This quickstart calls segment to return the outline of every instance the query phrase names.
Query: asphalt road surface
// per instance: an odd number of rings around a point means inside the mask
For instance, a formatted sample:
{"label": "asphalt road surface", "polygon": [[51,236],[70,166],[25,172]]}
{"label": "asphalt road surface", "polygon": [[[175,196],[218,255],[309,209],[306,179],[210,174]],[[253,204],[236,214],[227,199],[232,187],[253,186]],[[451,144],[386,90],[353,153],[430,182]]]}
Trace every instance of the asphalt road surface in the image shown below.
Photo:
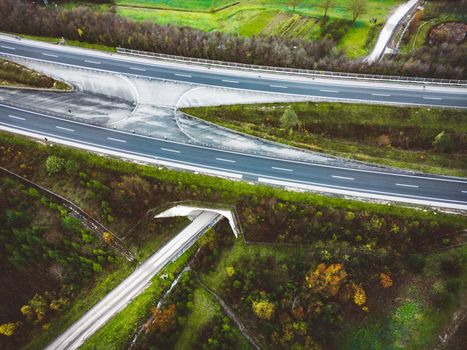
{"label": "asphalt road surface", "polygon": [[72,143],[81,147],[124,156],[128,158],[165,162],[169,162],[176,168],[190,166],[192,171],[219,172],[226,177],[251,181],[294,187],[294,184],[309,186],[318,186],[323,192],[340,193],[339,191],[349,191],[355,194],[376,199],[384,196],[391,200],[454,208],[467,210],[467,179],[421,174],[393,173],[385,169],[368,170],[360,168],[350,168],[293,161],[220,150],[137,135],[58,118],[7,106],[0,104],[0,129],[21,133],[31,136],[46,137],[57,142]]}
{"label": "asphalt road surface", "polygon": [[467,108],[467,93],[465,89],[457,91],[448,91],[444,88],[432,87],[426,89],[412,88],[405,85],[392,84],[376,87],[365,82],[358,82],[343,84],[336,80],[328,80],[298,79],[291,76],[278,75],[273,78],[268,74],[263,76],[259,75],[246,74],[237,70],[213,70],[201,69],[195,65],[188,66],[164,64],[155,60],[133,60],[122,55],[112,55],[104,53],[65,47],[61,47],[48,44],[0,37],[0,55],[11,55],[73,66],[131,75],[219,87],[241,89],[263,92],[311,96],[327,98],[360,101],[418,105],[445,106],[463,108]]}

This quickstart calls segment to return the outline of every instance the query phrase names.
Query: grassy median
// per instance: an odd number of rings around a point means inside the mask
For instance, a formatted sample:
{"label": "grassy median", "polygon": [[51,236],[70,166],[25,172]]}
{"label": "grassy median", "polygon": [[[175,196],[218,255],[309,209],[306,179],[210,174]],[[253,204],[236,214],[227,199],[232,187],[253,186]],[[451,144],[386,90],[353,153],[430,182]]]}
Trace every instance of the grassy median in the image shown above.
{"label": "grassy median", "polygon": [[[358,104],[330,103],[313,103],[285,103],[194,108],[184,109],[187,113],[229,128],[249,134],[309,150],[363,161],[433,173],[458,176],[467,176],[467,112],[463,110],[382,106]],[[281,118],[286,110],[293,110],[299,119],[293,127],[286,127]],[[436,141],[437,136],[441,141]]]}

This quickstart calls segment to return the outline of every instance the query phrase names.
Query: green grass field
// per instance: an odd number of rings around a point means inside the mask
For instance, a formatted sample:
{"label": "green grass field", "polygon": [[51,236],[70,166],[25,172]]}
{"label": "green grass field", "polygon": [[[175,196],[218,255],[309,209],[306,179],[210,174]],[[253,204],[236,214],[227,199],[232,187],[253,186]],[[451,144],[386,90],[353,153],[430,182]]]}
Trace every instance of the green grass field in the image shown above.
{"label": "green grass field", "polygon": [[[173,0],[117,0],[117,14],[139,21],[149,21],[161,24],[168,24],[191,27],[205,31],[218,31],[228,33],[233,33],[248,37],[258,35],[273,35],[292,38],[296,37],[313,40],[320,38],[319,22],[322,18],[324,13],[323,9],[319,7],[320,0],[310,0],[297,7],[294,14],[291,7],[284,0],[242,0],[238,1],[228,0]],[[369,0],[369,8],[367,13],[358,18],[345,35],[339,40],[338,47],[346,50],[350,57],[365,56],[370,51],[366,44],[368,35],[373,25],[368,21],[375,16],[381,24],[391,11],[395,7],[402,1],[398,0]],[[351,16],[346,7],[348,2],[344,0],[336,0],[337,6],[327,12],[331,21],[340,20],[351,20]],[[227,5],[234,5],[224,9]]]}

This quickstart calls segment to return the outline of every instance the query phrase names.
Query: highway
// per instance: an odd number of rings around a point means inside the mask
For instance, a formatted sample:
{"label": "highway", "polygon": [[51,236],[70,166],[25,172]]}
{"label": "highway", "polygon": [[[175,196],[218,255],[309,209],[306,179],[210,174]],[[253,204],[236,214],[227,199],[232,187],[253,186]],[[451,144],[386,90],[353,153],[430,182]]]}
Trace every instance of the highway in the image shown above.
{"label": "highway", "polygon": [[94,151],[192,171],[208,173],[234,179],[242,179],[247,181],[285,187],[296,187],[316,190],[322,192],[393,201],[467,210],[467,179],[420,174],[393,173],[386,169],[374,169],[350,168],[308,163],[226,151],[143,136],[77,122],[15,108],[0,104],[0,129],[25,135],[42,138],[47,137],[49,141],[62,143]]}
{"label": "highway", "polygon": [[467,108],[467,89],[448,90],[443,87],[430,86],[426,89],[393,83],[377,85],[360,81],[342,83],[342,81],[327,79],[314,79],[293,76],[256,73],[254,74],[238,70],[216,69],[211,70],[194,65],[172,64],[155,60],[140,59],[127,56],[66,47],[0,36],[0,55],[21,57],[72,66],[130,75],[218,87],[284,94],[300,95],[341,100],[361,101],[413,105],[441,106],[448,107]]}
{"label": "highway", "polygon": [[197,217],[182,231],[162,248],[154,254],[141,265],[128,277],[87,312],[76,322],[48,346],[47,345],[46,350],[69,350],[76,349],[109,320],[126,306],[148,286],[151,280],[162,268],[185,252],[202,234],[220,220],[222,216],[212,212],[204,211]]}

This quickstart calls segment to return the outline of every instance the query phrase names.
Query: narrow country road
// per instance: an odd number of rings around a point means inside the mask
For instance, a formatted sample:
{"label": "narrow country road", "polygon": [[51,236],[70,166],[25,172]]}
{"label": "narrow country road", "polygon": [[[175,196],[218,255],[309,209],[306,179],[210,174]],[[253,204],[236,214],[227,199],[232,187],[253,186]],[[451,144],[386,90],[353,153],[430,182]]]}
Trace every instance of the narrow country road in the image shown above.
{"label": "narrow country road", "polygon": [[367,56],[366,60],[371,63],[377,61],[381,59],[387,46],[393,35],[395,30],[404,17],[416,6],[419,0],[411,0],[399,6],[392,16],[388,19],[380,33],[376,44],[369,56]]}

